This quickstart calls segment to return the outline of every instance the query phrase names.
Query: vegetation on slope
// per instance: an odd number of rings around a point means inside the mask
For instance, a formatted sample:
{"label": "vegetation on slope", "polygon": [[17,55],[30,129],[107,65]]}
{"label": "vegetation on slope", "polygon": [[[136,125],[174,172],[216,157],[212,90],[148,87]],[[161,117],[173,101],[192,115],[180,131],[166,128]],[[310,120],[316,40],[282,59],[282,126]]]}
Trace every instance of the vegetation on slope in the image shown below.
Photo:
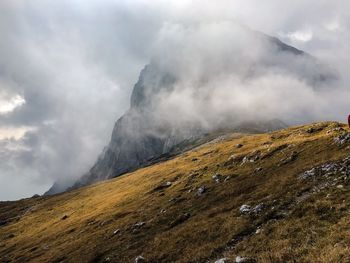
{"label": "vegetation on slope", "polygon": [[332,122],[295,127],[272,133],[251,135],[233,134],[221,137],[170,160],[144,168],[115,179],[55,196],[34,198],[13,202],[0,202],[0,259],[9,262],[134,262],[135,257],[141,255],[149,262],[212,262],[223,257],[234,259],[238,256],[251,258],[259,262],[350,262],[350,194],[349,190],[350,166],[345,158],[349,156],[349,139],[344,125]]}

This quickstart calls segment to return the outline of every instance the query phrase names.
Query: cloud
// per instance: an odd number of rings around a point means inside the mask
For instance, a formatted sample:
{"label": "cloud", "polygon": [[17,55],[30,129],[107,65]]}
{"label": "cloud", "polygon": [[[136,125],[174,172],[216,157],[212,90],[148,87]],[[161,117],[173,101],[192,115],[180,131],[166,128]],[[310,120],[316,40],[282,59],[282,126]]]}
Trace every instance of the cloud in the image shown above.
{"label": "cloud", "polygon": [[289,38],[291,43],[300,42],[308,42],[312,40],[313,38],[313,32],[310,30],[299,30],[301,31],[290,32],[286,34],[280,34],[280,36]]}
{"label": "cloud", "polygon": [[[0,177],[0,199],[14,199],[44,192],[55,181],[79,176],[88,170],[109,140],[114,123],[128,108],[131,90],[138,77],[140,70],[153,59],[159,60],[162,65],[182,77],[177,92],[168,94],[166,105],[175,109],[178,104],[184,105],[182,114],[190,119],[206,113],[208,118],[199,118],[202,123],[210,123],[215,117],[216,110],[224,112],[243,110],[249,115],[278,113],[283,116],[297,107],[302,109],[289,117],[289,121],[333,118],[340,120],[347,110],[349,51],[348,43],[350,36],[348,26],[350,21],[346,11],[350,5],[339,0],[332,1],[300,0],[287,3],[276,0],[261,1],[255,0],[186,1],[144,0],[121,1],[109,0],[82,0],[38,1],[5,0],[0,2],[0,33],[2,37],[0,44],[0,112],[0,138],[1,150]],[[306,82],[272,70],[250,81],[244,81],[225,72],[225,61],[236,70],[244,72],[248,69],[239,61],[240,56],[250,59],[261,55],[258,45],[236,50],[241,45],[231,45],[243,40],[235,36],[238,29],[233,27],[233,23],[240,23],[268,34],[277,36],[280,32],[283,40],[315,55],[339,71],[343,79],[336,92],[326,91],[316,94]],[[202,87],[207,96],[213,85],[220,87],[207,108],[197,99],[193,89],[204,74],[216,75]],[[290,98],[303,95],[304,100],[291,99],[280,109],[277,104],[266,104],[266,100],[274,100],[282,96]],[[256,105],[262,110],[250,112],[251,105]],[[226,95],[232,83],[236,86]],[[274,87],[280,87],[277,94]],[[161,103],[158,107],[166,107]]]}
{"label": "cloud", "polygon": [[17,108],[23,105],[25,102],[24,98],[19,95],[15,95],[17,96],[12,97],[9,99],[1,99],[0,97],[0,114],[6,114],[13,111]]}
{"label": "cloud", "polygon": [[[204,22],[192,25],[174,24],[166,24],[159,35],[154,62],[158,71],[172,75],[176,81],[173,87],[162,92],[156,100],[156,118],[160,118],[160,123],[168,120],[179,125],[196,122],[209,129],[219,127],[226,123],[235,124],[245,121],[280,119],[290,124],[318,120],[335,119],[343,114],[346,103],[337,103],[342,100],[340,95],[346,94],[331,77],[326,81],[319,81],[321,75],[333,74],[332,68],[319,66],[314,59],[308,56],[303,57],[279,52],[273,41],[262,34],[249,30],[234,22],[228,21]],[[153,83],[147,84],[152,89]]]}

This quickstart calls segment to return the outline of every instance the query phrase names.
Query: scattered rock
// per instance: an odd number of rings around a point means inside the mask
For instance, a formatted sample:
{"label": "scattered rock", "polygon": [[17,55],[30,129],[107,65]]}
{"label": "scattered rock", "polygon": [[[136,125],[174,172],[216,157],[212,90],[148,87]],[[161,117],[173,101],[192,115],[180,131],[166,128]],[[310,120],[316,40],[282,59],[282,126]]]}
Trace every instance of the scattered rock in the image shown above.
{"label": "scattered rock", "polygon": [[135,223],[131,228],[132,233],[138,233],[141,228],[147,223],[144,222],[137,222],[139,223]]}
{"label": "scattered rock", "polygon": [[62,220],[64,220],[68,218],[68,215],[64,215],[61,219]]}
{"label": "scattered rock", "polygon": [[199,175],[199,173],[197,172],[192,171],[189,175],[190,178],[193,178]]}
{"label": "scattered rock", "polygon": [[345,187],[342,185],[337,185],[338,190],[339,189],[343,189]]}
{"label": "scattered rock", "polygon": [[214,175],[213,174],[212,178],[216,183],[220,183],[222,180],[223,176],[220,174],[218,173]]}
{"label": "scattered rock", "polygon": [[115,235],[120,233],[120,229],[116,229],[113,233]]}
{"label": "scattered rock", "polygon": [[246,214],[250,213],[251,209],[252,208],[248,205],[245,205],[245,204],[241,206],[239,210],[241,214]]}
{"label": "scattered rock", "polygon": [[190,161],[194,162],[198,161],[198,158],[192,158],[192,160]]}
{"label": "scattered rock", "polygon": [[43,250],[49,250],[49,246],[47,244],[43,244],[42,247]]}
{"label": "scattered rock", "polygon": [[144,222],[137,222],[139,223],[135,223],[133,226],[134,230],[135,228],[138,229],[142,227],[147,223]]}
{"label": "scattered rock", "polygon": [[184,213],[181,215],[172,222],[171,221],[170,226],[171,228],[183,223],[184,222],[188,220],[191,216],[191,214],[189,213]]}
{"label": "scattered rock", "polygon": [[343,133],[342,135],[337,136],[334,140],[334,142],[338,144],[338,145],[342,145],[346,143],[350,142],[350,134],[349,132],[345,132],[347,133]]}
{"label": "scattered rock", "polygon": [[197,191],[197,195],[200,196],[204,194],[207,190],[205,186],[200,186],[202,187],[199,187]]}
{"label": "scattered rock", "polygon": [[249,162],[249,158],[246,156],[245,156],[242,161],[241,165],[245,164],[245,163]]}
{"label": "scattered rock", "polygon": [[263,168],[261,167],[259,167],[255,169],[255,173],[257,173],[263,170]]}
{"label": "scattered rock", "polygon": [[154,191],[158,191],[163,190],[170,187],[171,185],[172,187],[172,182],[168,181],[166,182],[165,182],[153,189]]}
{"label": "scattered rock", "polygon": [[236,146],[234,147],[238,148],[242,148],[244,146],[241,144],[236,144]]}
{"label": "scattered rock", "polygon": [[310,134],[311,134],[315,132],[315,129],[314,128],[310,128],[305,131]]}
{"label": "scattered rock", "polygon": [[231,176],[226,176],[224,180],[224,182],[226,182],[230,180],[231,178]]}
{"label": "scattered rock", "polygon": [[281,145],[280,145],[276,147],[272,147],[268,148],[267,153],[265,153],[262,157],[261,155],[261,159],[265,159],[270,157],[274,155],[274,154],[282,151],[290,145],[286,144],[283,144]]}
{"label": "scattered rock", "polygon": [[256,214],[261,213],[265,207],[266,206],[262,203],[257,205],[253,208],[252,208],[251,212],[255,213]]}
{"label": "scattered rock", "polygon": [[332,176],[336,182],[339,179],[333,177],[337,175],[343,177],[343,179],[349,179],[350,177],[350,157],[348,157],[344,159],[337,162],[331,162],[315,167],[311,168],[311,169],[306,171],[299,176],[302,179],[308,179],[318,177],[323,177],[329,180]]}
{"label": "scattered rock", "polygon": [[236,157],[236,156],[234,153],[233,156],[232,154],[224,164],[224,166],[234,165]]}
{"label": "scattered rock", "polygon": [[252,258],[237,256],[235,260],[236,263],[256,263],[256,260],[252,259]]}
{"label": "scattered rock", "polygon": [[180,196],[176,196],[170,199],[169,198],[169,202],[174,203],[174,204],[179,203],[185,200],[185,198],[181,197],[181,194]]}
{"label": "scattered rock", "polygon": [[241,166],[242,165],[244,165],[246,163],[253,163],[259,160],[260,158],[260,156],[261,152],[259,151],[255,151],[249,155],[245,156],[242,160]]}
{"label": "scattered rock", "polygon": [[320,126],[316,125],[316,126],[310,128],[305,131],[310,134],[311,134],[313,133],[322,131],[324,128],[324,126]]}
{"label": "scattered rock", "polygon": [[330,134],[336,132],[345,132],[345,130],[343,128],[339,127],[335,128],[334,128],[327,131],[327,134]]}
{"label": "scattered rock", "polygon": [[146,261],[144,257],[140,255],[135,258],[135,263],[145,263]]}
{"label": "scattered rock", "polygon": [[261,204],[259,204],[253,207],[250,206],[245,204],[241,206],[239,210],[241,214],[258,214],[262,212],[264,210],[265,206],[262,202]]}

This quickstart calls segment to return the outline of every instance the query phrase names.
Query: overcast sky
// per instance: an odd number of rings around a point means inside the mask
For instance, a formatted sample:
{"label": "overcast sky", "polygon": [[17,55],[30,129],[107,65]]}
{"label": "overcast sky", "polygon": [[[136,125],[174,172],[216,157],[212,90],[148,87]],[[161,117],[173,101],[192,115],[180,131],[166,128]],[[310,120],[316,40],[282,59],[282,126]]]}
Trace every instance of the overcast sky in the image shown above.
{"label": "overcast sky", "polygon": [[278,0],[223,0],[213,1],[195,0],[191,1],[129,0],[1,0],[0,6],[0,200],[12,200],[44,192],[59,178],[76,178],[88,170],[109,140],[115,121],[129,108],[129,96],[141,70],[159,50],[160,40],[174,25],[189,26],[195,23],[221,23],[225,21],[237,22],[276,37],[289,44],[309,52],[337,70],[342,78],[341,88],[344,95],[334,107],[339,109],[324,117],[339,120],[344,119],[346,112],[348,73],[350,58],[349,42],[350,38],[350,17],[347,13],[350,7],[349,1],[325,0],[296,0],[291,3]]}

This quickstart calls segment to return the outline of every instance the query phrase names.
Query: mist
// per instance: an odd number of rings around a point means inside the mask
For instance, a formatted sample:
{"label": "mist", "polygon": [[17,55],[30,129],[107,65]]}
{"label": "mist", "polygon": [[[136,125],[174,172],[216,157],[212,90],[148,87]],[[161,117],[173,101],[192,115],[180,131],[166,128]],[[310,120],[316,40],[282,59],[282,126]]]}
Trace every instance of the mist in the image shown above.
{"label": "mist", "polygon": [[[179,124],[194,122],[199,123],[204,127],[210,128],[227,121],[280,119],[289,124],[294,124],[322,120],[344,120],[348,113],[349,83],[348,75],[349,61],[350,18],[346,13],[350,4],[339,1],[295,1],[286,4],[276,0],[262,1],[175,1],[77,1],[4,0],[0,5],[0,200],[11,200],[43,193],[55,182],[78,178],[91,167],[104,147],[108,143],[115,121],[128,109],[131,92],[143,67],[150,63],[154,63],[165,72],[171,73],[178,80],[172,90],[158,95],[156,107],[157,119]],[[293,57],[279,57],[274,50],[244,32],[243,26],[278,38],[286,43],[311,54],[322,64],[322,71],[331,72],[337,78],[323,83],[313,81],[307,77],[317,74],[318,69],[311,68],[308,61],[293,61]],[[284,64],[286,68],[259,67],[253,72],[256,64],[262,62],[272,65],[276,63]]]}

